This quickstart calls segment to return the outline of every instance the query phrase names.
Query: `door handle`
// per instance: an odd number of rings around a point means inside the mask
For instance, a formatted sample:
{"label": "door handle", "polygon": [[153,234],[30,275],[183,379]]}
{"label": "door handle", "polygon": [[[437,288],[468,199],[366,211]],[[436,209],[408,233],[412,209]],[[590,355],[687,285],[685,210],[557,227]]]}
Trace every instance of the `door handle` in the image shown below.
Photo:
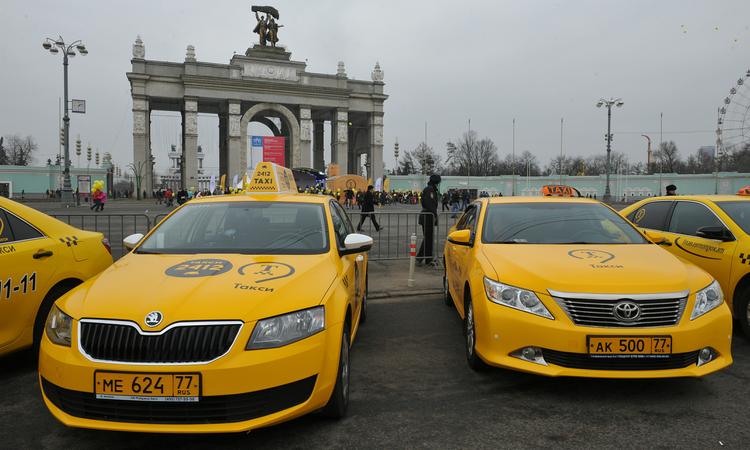
{"label": "door handle", "polygon": [[52,256],[53,252],[49,250],[41,250],[40,248],[40,250],[36,252],[33,256],[34,259],[38,259]]}
{"label": "door handle", "polygon": [[672,246],[672,242],[670,240],[666,239],[664,239],[664,240],[658,243],[658,245],[665,246]]}

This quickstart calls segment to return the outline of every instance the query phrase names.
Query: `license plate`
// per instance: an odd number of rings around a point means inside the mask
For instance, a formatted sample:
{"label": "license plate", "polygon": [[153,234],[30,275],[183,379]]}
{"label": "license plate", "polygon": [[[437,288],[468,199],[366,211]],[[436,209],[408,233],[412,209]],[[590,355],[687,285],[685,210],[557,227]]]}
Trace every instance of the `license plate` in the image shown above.
{"label": "license plate", "polygon": [[650,356],[670,355],[672,352],[672,340],[671,336],[589,336],[588,339],[588,351],[590,355],[595,356],[624,357],[645,355]]}
{"label": "license plate", "polygon": [[94,379],[94,391],[97,399],[129,400],[140,401],[194,402],[199,401],[201,393],[201,375],[197,373],[180,373],[176,374],[154,373],[106,372],[96,371]]}

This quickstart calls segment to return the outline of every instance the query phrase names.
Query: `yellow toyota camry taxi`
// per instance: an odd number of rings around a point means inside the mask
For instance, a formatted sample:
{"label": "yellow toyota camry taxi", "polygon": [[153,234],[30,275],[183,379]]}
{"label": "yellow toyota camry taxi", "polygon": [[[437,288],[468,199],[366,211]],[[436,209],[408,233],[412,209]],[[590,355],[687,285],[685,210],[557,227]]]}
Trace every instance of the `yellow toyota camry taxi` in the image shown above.
{"label": "yellow toyota camry taxi", "polygon": [[471,204],[450,233],[445,248],[445,282],[446,302],[455,306],[464,323],[467,361],[472,368],[479,369],[486,364],[544,375],[619,378],[701,376],[731,365],[731,316],[717,281],[698,267],[684,262],[650,242],[629,223],[604,204],[589,199],[542,197],[501,197],[479,200]]}
{"label": "yellow toyota camry taxi", "polygon": [[750,198],[746,195],[696,195],[684,196],[655,197],[638,202],[624,209],[620,213],[646,232],[652,239],[674,255],[691,262],[711,274],[720,283],[725,298],[745,334],[750,338]]}
{"label": "yellow toyota camry taxi", "polygon": [[31,346],[39,344],[48,312],[57,298],[74,287],[103,270],[112,263],[109,244],[102,234],[80,230],[29,207],[0,196],[0,355]]}
{"label": "yellow toyota camry taxi", "polygon": [[99,275],[58,301],[49,316],[40,354],[39,375],[44,401],[54,416],[68,426],[127,431],[204,433],[245,431],[274,424],[320,409],[330,417],[343,417],[349,401],[349,350],[360,324],[366,319],[367,251],[373,244],[372,238],[355,233],[343,209],[331,197],[297,194],[291,170],[261,162],[255,172],[245,194],[196,198],[173,212],[145,236],[130,236],[124,242],[133,250]]}

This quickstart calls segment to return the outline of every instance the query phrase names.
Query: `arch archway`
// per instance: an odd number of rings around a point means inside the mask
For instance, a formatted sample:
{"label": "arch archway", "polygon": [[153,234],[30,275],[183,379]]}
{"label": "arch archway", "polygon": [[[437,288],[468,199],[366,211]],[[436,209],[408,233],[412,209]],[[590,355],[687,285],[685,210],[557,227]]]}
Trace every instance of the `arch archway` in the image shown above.
{"label": "arch archway", "polygon": [[240,122],[241,144],[242,151],[240,157],[241,167],[247,167],[247,155],[248,149],[247,128],[250,121],[255,120],[254,116],[264,113],[270,112],[274,115],[279,116],[289,130],[290,161],[286,161],[289,167],[297,167],[301,165],[300,139],[300,125],[295,115],[286,107],[280,104],[266,103],[260,103],[253,106],[242,115]]}

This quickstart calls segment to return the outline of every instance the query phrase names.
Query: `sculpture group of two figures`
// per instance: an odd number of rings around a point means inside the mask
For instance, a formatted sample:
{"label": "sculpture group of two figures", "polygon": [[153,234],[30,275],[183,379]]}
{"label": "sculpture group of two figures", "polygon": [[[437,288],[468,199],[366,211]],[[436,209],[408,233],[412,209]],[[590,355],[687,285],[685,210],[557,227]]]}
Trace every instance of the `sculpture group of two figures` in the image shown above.
{"label": "sculpture group of two figures", "polygon": [[[259,35],[259,42],[261,46],[267,46],[269,42],[272,47],[276,47],[276,43],[278,42],[278,29],[284,25],[279,25],[276,21],[279,20],[279,13],[275,8],[268,6],[252,6],[251,10],[254,12],[257,22],[253,32]],[[265,13],[265,15],[259,15],[259,13]]]}

